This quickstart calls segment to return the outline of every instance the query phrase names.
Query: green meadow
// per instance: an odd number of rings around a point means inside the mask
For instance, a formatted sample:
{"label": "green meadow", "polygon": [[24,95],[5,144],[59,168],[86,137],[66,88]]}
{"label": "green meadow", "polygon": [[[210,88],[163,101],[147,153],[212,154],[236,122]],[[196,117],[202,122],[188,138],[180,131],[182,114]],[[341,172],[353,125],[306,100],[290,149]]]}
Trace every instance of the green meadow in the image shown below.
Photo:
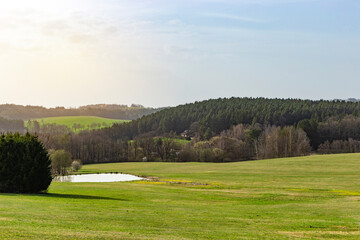
{"label": "green meadow", "polygon": [[[131,120],[127,120],[111,119],[93,116],[63,116],[61,117],[52,117],[44,118],[32,119],[37,121],[41,124],[51,124],[64,125],[68,127],[76,132],[87,129],[98,129],[106,127],[110,127],[115,123],[121,123],[128,122]],[[75,124],[79,124],[82,126],[79,126],[75,129],[73,128]]]}
{"label": "green meadow", "polygon": [[67,183],[53,182],[47,194],[28,195],[24,194],[0,194],[0,239],[7,239],[360,239],[360,154],[342,154],[340,155],[318,155],[303,157],[227,163],[120,163],[89,165],[83,166],[82,173],[121,172],[150,177],[148,181],[108,183]]}

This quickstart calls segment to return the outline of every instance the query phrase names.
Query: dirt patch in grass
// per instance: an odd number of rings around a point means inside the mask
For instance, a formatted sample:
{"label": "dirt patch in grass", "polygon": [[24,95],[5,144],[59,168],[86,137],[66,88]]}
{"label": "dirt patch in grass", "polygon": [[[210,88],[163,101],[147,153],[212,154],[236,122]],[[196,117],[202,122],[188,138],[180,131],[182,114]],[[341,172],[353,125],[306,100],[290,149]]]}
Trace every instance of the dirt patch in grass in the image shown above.
{"label": "dirt patch in grass", "polygon": [[169,179],[162,179],[155,177],[147,177],[146,176],[147,180],[141,181],[136,181],[136,183],[161,184],[172,184],[181,185],[200,186],[208,186],[213,185],[215,184],[206,183],[202,183],[194,182],[187,180]]}

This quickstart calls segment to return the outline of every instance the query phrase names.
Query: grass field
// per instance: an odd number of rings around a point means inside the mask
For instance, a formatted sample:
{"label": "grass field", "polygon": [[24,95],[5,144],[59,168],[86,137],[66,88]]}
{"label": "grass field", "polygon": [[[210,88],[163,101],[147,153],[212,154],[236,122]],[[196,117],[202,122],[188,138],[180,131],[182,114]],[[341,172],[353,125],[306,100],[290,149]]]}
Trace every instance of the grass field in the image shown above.
{"label": "grass field", "polygon": [[122,172],[154,177],[154,181],[147,181],[120,183],[52,183],[48,194],[32,195],[0,194],[0,238],[5,239],[173,239],[360,239],[360,154],[343,154],[229,163],[129,163],[87,165],[83,167],[82,173],[112,172]]}
{"label": "grass field", "polygon": [[[126,120],[112,119],[104,118],[93,116],[66,116],[62,117],[52,117],[46,118],[32,119],[37,121],[41,124],[53,124],[64,125],[76,132],[87,129],[97,129],[111,126],[115,123],[121,123],[128,122],[131,120]],[[82,126],[75,129],[73,128],[74,124],[81,124]]]}

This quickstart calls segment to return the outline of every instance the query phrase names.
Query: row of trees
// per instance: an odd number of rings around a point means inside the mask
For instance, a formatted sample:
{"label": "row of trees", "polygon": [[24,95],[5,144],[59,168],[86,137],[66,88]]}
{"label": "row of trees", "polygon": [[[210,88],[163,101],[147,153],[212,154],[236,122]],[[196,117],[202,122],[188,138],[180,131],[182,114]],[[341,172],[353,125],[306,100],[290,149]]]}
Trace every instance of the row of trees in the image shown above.
{"label": "row of trees", "polygon": [[89,130],[104,127],[109,127],[113,124],[109,124],[105,122],[99,123],[93,123],[86,125],[78,123],[74,123],[71,127],[71,128],[65,125],[58,124],[52,123],[46,123],[40,122],[36,120],[28,120],[27,123],[26,130],[33,133],[47,134],[56,135],[62,134],[62,135],[71,133],[75,133],[78,131]]}
{"label": "row of trees", "polygon": [[[330,150],[336,148],[331,146],[334,142],[339,145],[336,141],[360,141],[360,103],[353,103],[342,101],[317,101],[290,99],[239,98],[219,99],[197,102],[167,109],[141,118],[126,124],[115,125],[110,128],[91,131],[84,131],[76,134],[68,128],[62,129],[55,125],[32,125],[32,131],[37,132],[47,149],[63,149],[71,153],[74,159],[80,159],[85,163],[129,161],[156,160],[169,161],[229,161],[296,156],[308,154],[310,150],[316,151],[322,144],[322,149],[326,149],[326,141],[330,143]],[[180,138],[179,134],[192,141],[187,144],[181,144],[171,138]]]}
{"label": "row of trees", "polygon": [[339,153],[353,153],[360,152],[360,142],[359,140],[355,140],[350,138],[351,139],[345,140],[335,140],[331,142],[329,141],[324,142],[324,143],[319,145],[318,152],[322,154]]}
{"label": "row of trees", "polygon": [[334,117],[330,117],[324,121],[320,122],[315,119],[305,119],[300,121],[297,126],[305,131],[310,139],[313,150],[316,150],[319,146],[321,144],[327,141],[331,142],[337,140],[341,140],[345,141],[349,139],[360,140],[360,117],[352,115],[347,115],[342,117],[338,116]]}
{"label": "row of trees", "polygon": [[100,135],[101,131],[95,131],[83,132],[79,134],[70,134],[65,136],[39,135],[47,148],[52,149],[64,149],[70,153],[74,159],[80,159],[84,163],[116,162],[123,161],[200,161],[221,162],[269,158],[298,156],[308,154],[311,149],[308,138],[302,129],[291,126],[281,128],[273,126],[256,124],[254,125],[246,125],[240,124],[207,140],[194,139],[190,141],[176,139],[177,135],[174,133],[161,137],[147,137],[137,138],[133,140],[115,140],[105,135]]}
{"label": "row of trees", "polygon": [[24,133],[25,131],[24,122],[21,120],[11,120],[0,117],[0,132],[4,132],[2,133],[9,132],[17,132]]}
{"label": "row of trees", "polygon": [[253,126],[240,124],[227,131],[222,132],[220,136],[213,137],[208,141],[202,141],[195,143],[191,148],[189,145],[185,152],[180,152],[180,158],[184,161],[189,161],[188,157],[192,152],[197,153],[193,156],[196,156],[195,161],[227,161],[257,159],[300,156],[309,154],[311,149],[309,144],[309,140],[302,129],[297,129],[291,126],[280,128],[282,127],[270,126],[261,126],[257,125]]}
{"label": "row of trees", "polygon": [[32,133],[44,134],[57,135],[63,135],[71,133],[73,133],[72,129],[71,129],[65,125],[61,125],[53,123],[44,123],[40,124],[38,121],[34,120],[28,120],[27,123],[27,128],[26,126],[27,131],[31,132]]}
{"label": "row of trees", "polygon": [[140,105],[131,105],[130,107],[126,105],[115,105],[101,104],[84,106],[77,108],[70,108],[70,109],[62,107],[51,108],[47,108],[39,106],[26,106],[10,104],[0,105],[0,116],[9,119],[20,119],[24,120],[40,118],[48,117],[67,116],[95,116],[107,118],[130,120],[136,119],[141,117],[161,110],[161,109],[150,108],[146,108]]}
{"label": "row of trees", "polygon": [[[350,152],[357,152],[360,148],[353,147],[356,141],[360,141],[356,127],[360,119],[352,116],[347,116],[337,121],[332,118],[324,122],[318,122],[311,120],[302,121],[296,127],[292,126],[281,127],[272,125],[251,124],[239,124],[218,134],[211,132],[209,138],[202,138],[197,135],[187,144],[181,144],[176,140],[171,140],[179,137],[176,133],[165,134],[161,137],[143,136],[132,139],[116,139],[108,135],[106,131],[87,131],[76,134],[71,133],[63,135],[40,134],[40,138],[48,149],[64,149],[70,152],[74,159],[80,159],[85,163],[93,163],[127,161],[141,161],[145,158],[148,161],[232,161],[306,155],[312,150],[317,150],[321,153]],[[309,135],[319,142],[316,148],[311,149]],[[311,131],[312,124],[316,125],[315,131]],[[345,137],[349,139],[341,140]],[[343,144],[338,143],[343,140]]]}

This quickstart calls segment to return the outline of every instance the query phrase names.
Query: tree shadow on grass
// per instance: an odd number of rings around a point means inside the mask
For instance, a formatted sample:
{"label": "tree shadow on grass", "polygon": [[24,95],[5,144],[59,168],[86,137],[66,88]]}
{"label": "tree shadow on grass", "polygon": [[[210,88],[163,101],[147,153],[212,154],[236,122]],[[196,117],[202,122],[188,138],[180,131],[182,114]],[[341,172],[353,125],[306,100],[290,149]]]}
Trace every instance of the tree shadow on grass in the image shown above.
{"label": "tree shadow on grass", "polygon": [[129,200],[118,198],[107,197],[99,196],[86,195],[68,194],[50,193],[47,193],[43,194],[38,194],[38,196],[43,196],[53,198],[63,198],[78,199],[95,200],[110,200],[123,201],[127,201]]}
{"label": "tree shadow on grass", "polygon": [[106,200],[125,201],[129,201],[126,199],[117,198],[98,196],[87,195],[69,194],[50,193],[30,194],[25,194],[5,193],[0,193],[0,197],[1,195],[14,196],[20,196],[18,195],[27,196],[36,196],[48,198],[56,198],[75,199],[94,200]]}

